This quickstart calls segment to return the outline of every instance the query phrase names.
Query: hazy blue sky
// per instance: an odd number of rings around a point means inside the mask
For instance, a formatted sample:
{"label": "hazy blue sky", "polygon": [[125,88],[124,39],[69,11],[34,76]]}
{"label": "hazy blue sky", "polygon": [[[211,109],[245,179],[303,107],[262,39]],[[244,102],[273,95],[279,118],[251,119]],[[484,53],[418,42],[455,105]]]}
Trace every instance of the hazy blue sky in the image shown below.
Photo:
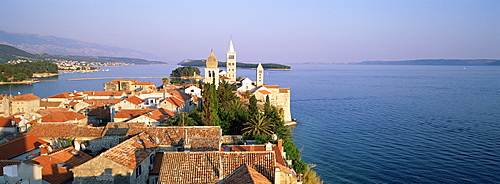
{"label": "hazy blue sky", "polygon": [[268,0],[186,1],[144,0],[140,1],[118,0],[53,1],[47,0],[1,0],[0,5],[0,30],[15,33],[31,33],[45,36],[50,35],[89,42],[134,49],[155,54],[167,61],[179,61],[186,58],[207,58],[212,48],[219,60],[224,60],[231,34],[239,61],[259,61],[285,63],[308,62],[357,62],[367,60],[392,60],[438,58],[455,58],[459,59],[478,58],[500,59],[500,0],[384,0],[362,1],[350,0],[302,1]]}

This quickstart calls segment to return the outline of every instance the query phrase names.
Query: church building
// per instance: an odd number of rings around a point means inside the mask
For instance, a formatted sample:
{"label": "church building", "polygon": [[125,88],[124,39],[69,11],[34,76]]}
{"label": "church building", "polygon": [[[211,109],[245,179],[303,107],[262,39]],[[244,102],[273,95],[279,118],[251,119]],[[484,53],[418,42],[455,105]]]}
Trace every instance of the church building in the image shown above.
{"label": "church building", "polygon": [[236,53],[233,46],[232,40],[230,40],[230,42],[228,50],[226,53],[226,71],[227,75],[226,76],[230,78],[230,81],[235,82],[236,80]]}
{"label": "church building", "polygon": [[205,73],[204,83],[215,83],[216,86],[218,86],[219,82],[219,73],[218,62],[213,52],[212,50],[206,62]]}

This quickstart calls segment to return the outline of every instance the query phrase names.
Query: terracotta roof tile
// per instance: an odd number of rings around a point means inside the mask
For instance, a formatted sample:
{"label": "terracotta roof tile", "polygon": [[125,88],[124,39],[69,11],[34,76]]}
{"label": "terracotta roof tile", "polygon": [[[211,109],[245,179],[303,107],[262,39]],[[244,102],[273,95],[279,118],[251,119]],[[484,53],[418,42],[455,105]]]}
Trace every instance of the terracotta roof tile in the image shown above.
{"label": "terracotta roof tile", "polygon": [[101,105],[114,104],[118,103],[123,100],[121,99],[89,99],[82,101],[91,105]]}
{"label": "terracotta roof tile", "polygon": [[245,164],[261,174],[270,181],[274,180],[275,157],[274,152],[223,152],[216,151],[212,152],[164,152],[158,183],[218,183],[220,178],[224,178],[230,175],[235,170],[243,164]]}
{"label": "terracotta roof tile", "polygon": [[259,94],[260,93],[265,95],[270,94],[272,93],[266,90],[258,90]]}
{"label": "terracotta roof tile", "polygon": [[223,184],[272,184],[271,181],[251,167],[248,167],[245,163],[238,168],[229,176],[225,179],[224,180]]}
{"label": "terracotta roof tile", "polygon": [[133,135],[137,134],[141,132],[145,132],[151,137],[160,145],[166,145],[168,146],[180,144],[185,144],[186,140],[186,136],[188,142],[191,146],[191,151],[212,151],[219,150],[220,141],[222,134],[220,126],[186,126],[164,127],[155,127],[135,126],[131,126],[128,131],[126,135]]}
{"label": "terracotta roof tile", "polygon": [[264,87],[269,88],[279,88],[279,85],[263,85]]}
{"label": "terracotta roof tile", "polygon": [[42,138],[47,138],[68,137],[101,137],[105,127],[96,127],[80,126],[76,123],[35,123],[30,128],[27,133],[27,134],[36,136]]}
{"label": "terracotta roof tile", "polygon": [[143,101],[144,103],[144,100],[136,96],[134,96],[124,99],[126,100],[133,104],[138,105],[142,103]]}
{"label": "terracotta roof tile", "polygon": [[279,88],[279,93],[288,93],[290,90],[290,88]]}
{"label": "terracotta roof tile", "polygon": [[114,97],[118,96],[118,97],[122,96],[126,96],[126,93],[123,91],[85,91],[84,94],[86,94],[88,96],[105,96]]}
{"label": "terracotta roof tile", "polygon": [[69,111],[65,112],[56,112],[48,114],[42,117],[41,118],[41,122],[46,122],[44,123],[51,122],[49,123],[58,122],[64,123],[65,122],[70,122],[70,123],[75,120],[81,120],[87,118],[87,116],[75,112]]}
{"label": "terracotta roof tile", "polygon": [[0,127],[15,127],[12,123],[13,120],[14,122],[14,119],[0,116]]}
{"label": "terracotta roof tile", "polygon": [[33,135],[19,134],[20,135],[13,137],[15,138],[4,143],[0,144],[0,159],[8,159],[22,154],[36,149],[41,145],[44,144],[48,144],[48,143],[44,141]]}
{"label": "terracotta roof tile", "polygon": [[64,112],[73,111],[72,109],[66,108],[51,108],[49,109],[44,109],[37,111],[37,113],[43,116],[46,115],[57,112]]}
{"label": "terracotta roof tile", "polygon": [[155,109],[122,109],[115,114],[114,118],[125,118],[129,119],[137,117],[141,115],[143,115],[154,110]]}
{"label": "terracotta roof tile", "polygon": [[84,96],[78,93],[70,92],[65,92],[63,93],[57,94],[46,98],[65,98],[69,99],[67,98],[83,97]]}
{"label": "terracotta roof tile", "polygon": [[100,154],[99,156],[107,158],[117,163],[127,167],[133,169],[140,163],[145,159],[149,157],[149,155],[157,146],[146,133],[142,133],[130,138]]}
{"label": "terracotta roof tile", "polygon": [[[32,159],[33,162],[43,166],[42,171],[42,178],[43,180],[53,184],[57,184],[62,183],[69,179],[73,178],[73,173],[69,170],[93,158],[91,156],[83,152],[75,150],[72,146],[64,149],[50,153],[47,155],[42,155]],[[65,163],[66,167],[57,166],[60,163]]]}
{"label": "terracotta roof tile", "polygon": [[172,96],[173,97],[169,97],[165,99],[165,101],[170,103],[178,107],[179,107],[184,104],[184,101],[183,101],[176,97]]}
{"label": "terracotta roof tile", "polygon": [[60,107],[63,102],[52,102],[44,101],[40,101],[40,107]]}
{"label": "terracotta roof tile", "polygon": [[41,98],[37,96],[32,94],[33,93],[29,93],[29,94],[20,95],[16,96],[11,100],[13,101],[17,101],[32,100],[38,100]]}

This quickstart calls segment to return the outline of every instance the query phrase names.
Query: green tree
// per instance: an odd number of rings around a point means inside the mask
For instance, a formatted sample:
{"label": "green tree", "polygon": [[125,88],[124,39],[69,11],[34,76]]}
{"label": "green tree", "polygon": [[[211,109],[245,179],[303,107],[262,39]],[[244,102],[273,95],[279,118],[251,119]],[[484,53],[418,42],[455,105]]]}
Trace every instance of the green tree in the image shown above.
{"label": "green tree", "polygon": [[199,124],[191,117],[189,113],[183,112],[181,112],[163,124],[161,125],[168,126],[195,126]]}
{"label": "green tree", "polygon": [[190,77],[196,75],[200,75],[200,71],[199,68],[191,66],[187,66],[185,67],[180,67],[173,70],[170,75],[172,77]]}
{"label": "green tree", "polygon": [[249,118],[248,122],[244,123],[245,128],[242,129],[243,135],[264,135],[269,136],[273,134],[272,129],[272,124],[268,121],[267,120],[265,116],[259,113]]}
{"label": "green tree", "polygon": [[162,85],[163,87],[168,85],[170,81],[169,78],[162,78],[161,81],[162,81]]}

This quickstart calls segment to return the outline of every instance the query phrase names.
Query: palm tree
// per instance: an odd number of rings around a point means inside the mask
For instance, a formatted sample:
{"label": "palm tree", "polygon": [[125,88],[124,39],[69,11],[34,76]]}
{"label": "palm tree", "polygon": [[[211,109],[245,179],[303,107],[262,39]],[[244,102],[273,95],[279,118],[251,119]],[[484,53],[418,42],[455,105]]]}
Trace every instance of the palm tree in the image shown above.
{"label": "palm tree", "polygon": [[253,117],[249,119],[250,120],[242,125],[246,126],[246,127],[242,129],[243,133],[243,135],[265,135],[269,136],[269,135],[273,134],[272,129],[272,123],[266,119],[266,117],[260,113],[256,113]]}
{"label": "palm tree", "polygon": [[162,83],[163,87],[167,86],[169,83],[169,78],[162,78]]}

